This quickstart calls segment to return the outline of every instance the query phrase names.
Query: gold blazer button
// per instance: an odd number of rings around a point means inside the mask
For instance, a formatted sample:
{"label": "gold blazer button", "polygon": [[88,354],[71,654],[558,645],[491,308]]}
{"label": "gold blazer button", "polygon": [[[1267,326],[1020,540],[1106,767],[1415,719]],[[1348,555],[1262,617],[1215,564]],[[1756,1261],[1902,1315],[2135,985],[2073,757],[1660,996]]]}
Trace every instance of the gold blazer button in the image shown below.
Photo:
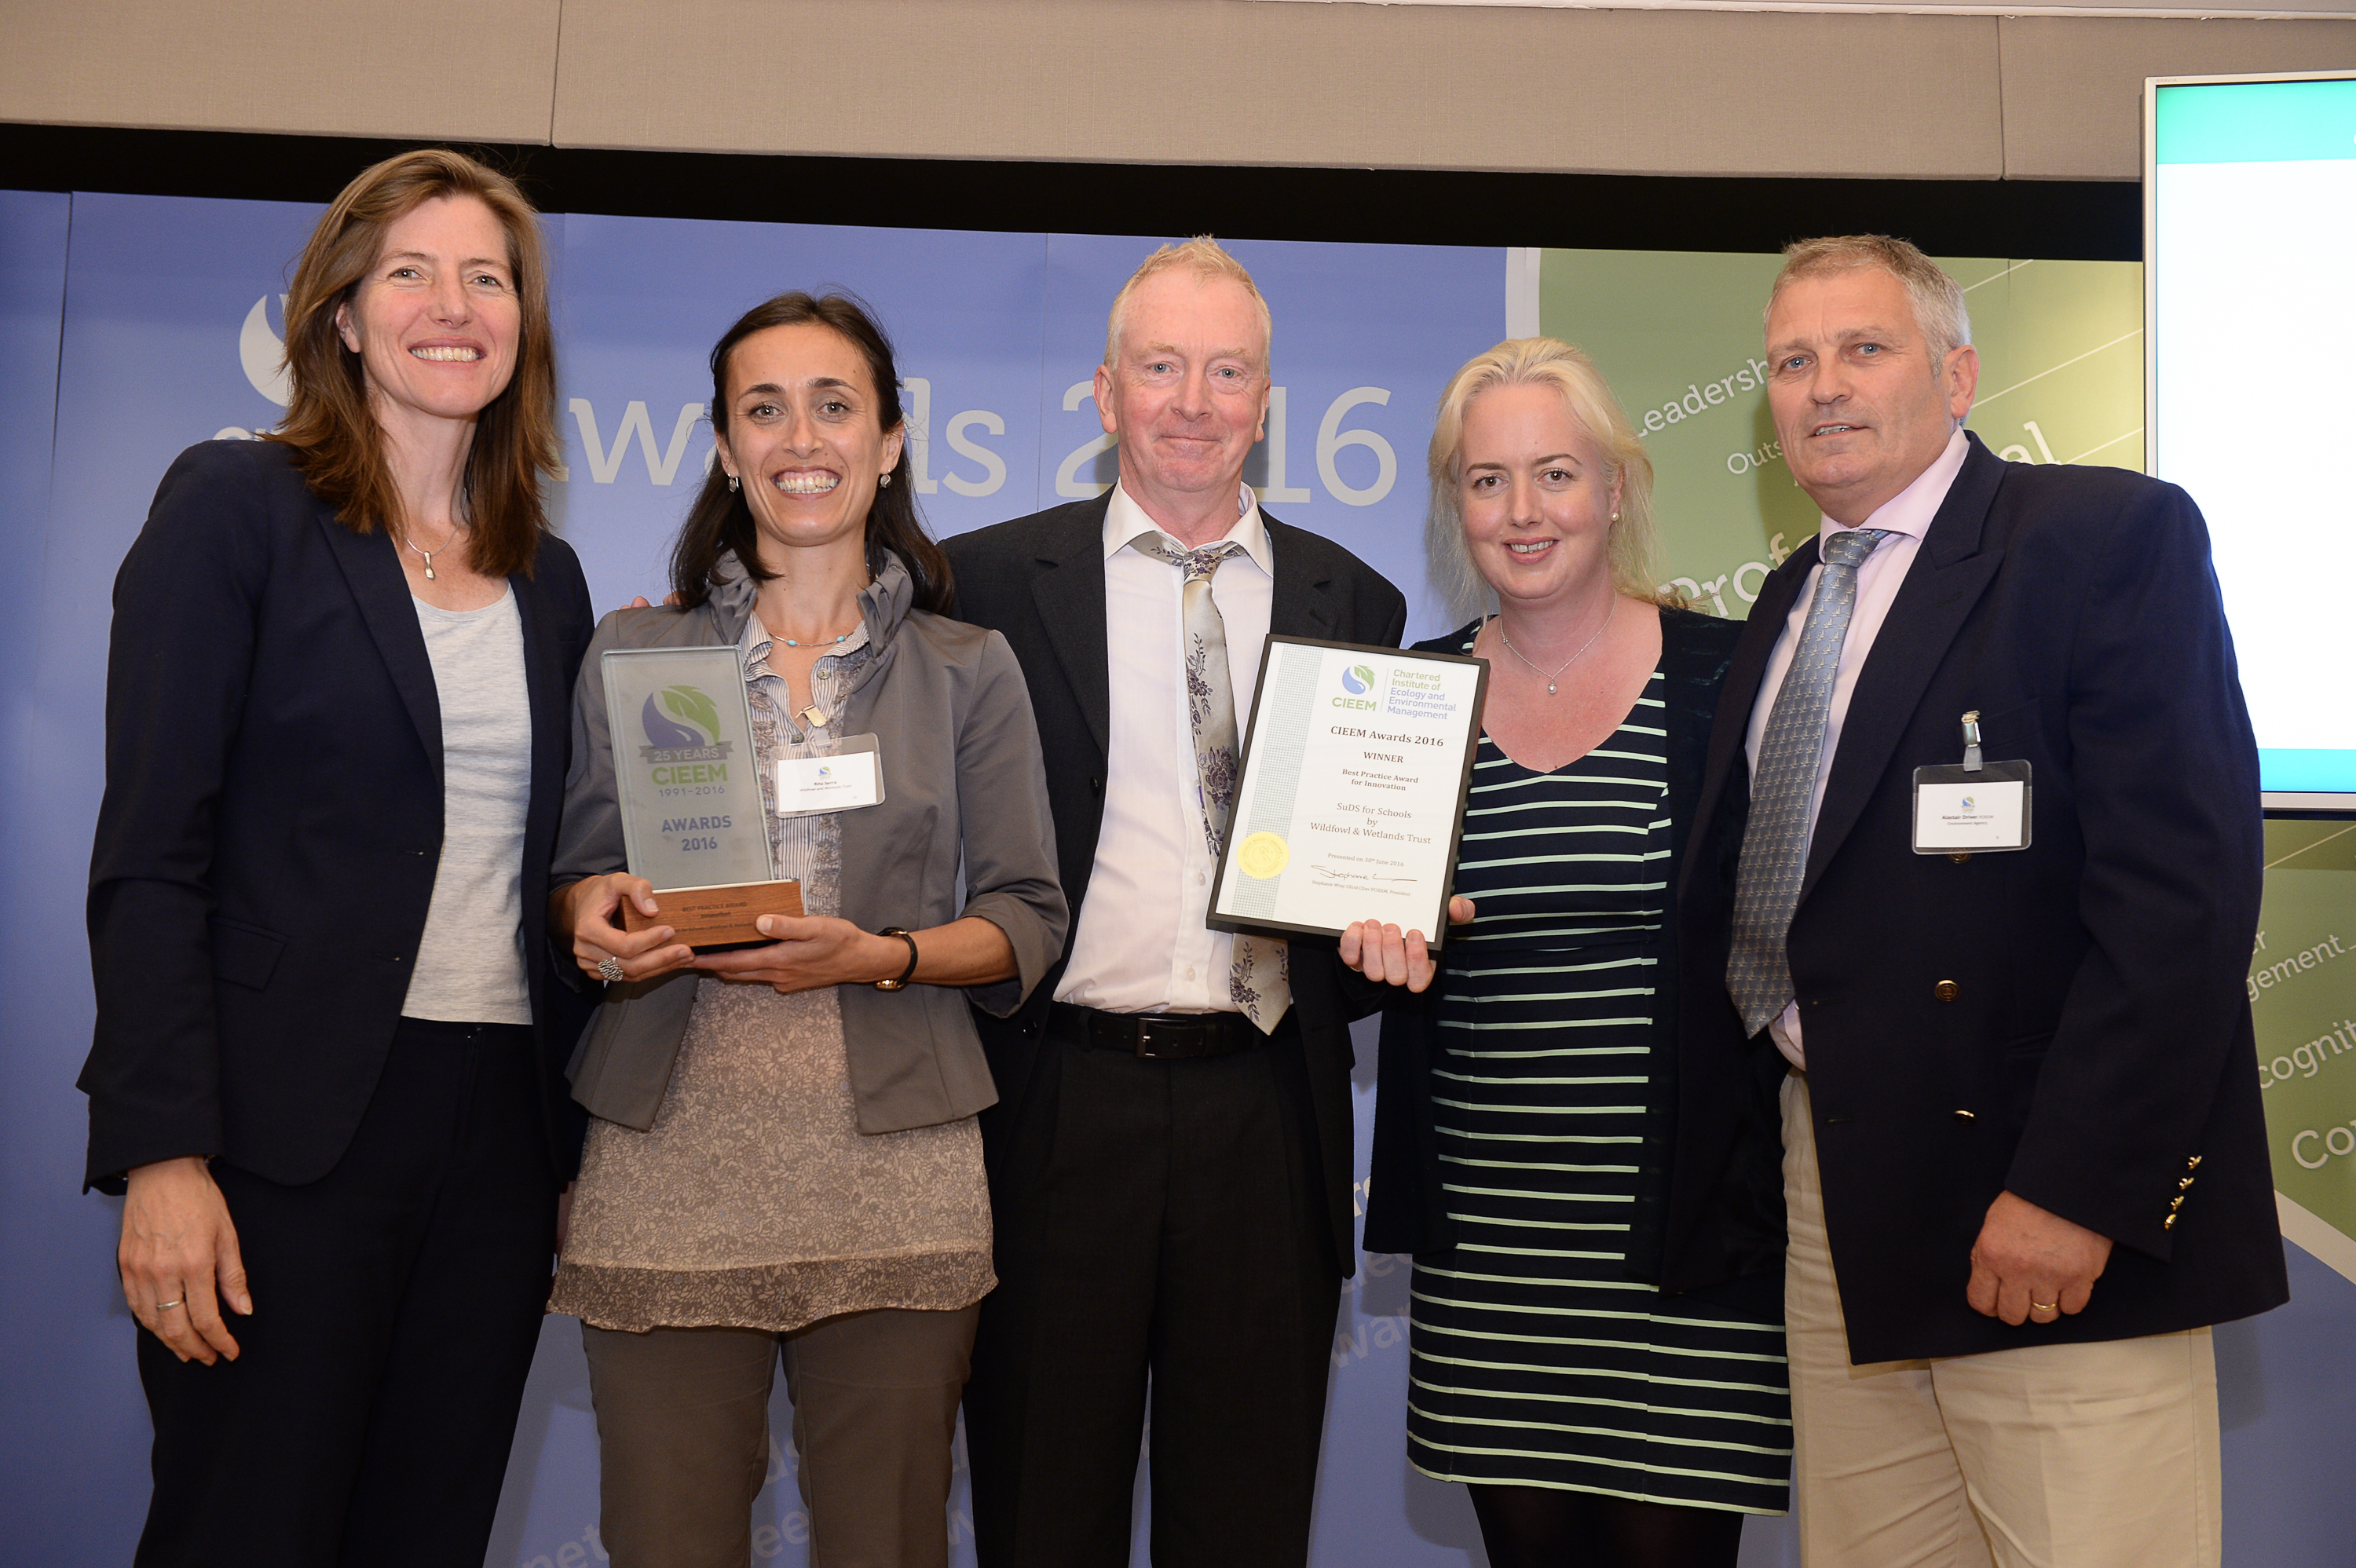
{"label": "gold blazer button", "polygon": [[1956,982],[1950,979],[1942,979],[1936,983],[1933,988],[1934,997],[1941,1002],[1951,1002],[1956,998],[1960,993],[1960,988]]}

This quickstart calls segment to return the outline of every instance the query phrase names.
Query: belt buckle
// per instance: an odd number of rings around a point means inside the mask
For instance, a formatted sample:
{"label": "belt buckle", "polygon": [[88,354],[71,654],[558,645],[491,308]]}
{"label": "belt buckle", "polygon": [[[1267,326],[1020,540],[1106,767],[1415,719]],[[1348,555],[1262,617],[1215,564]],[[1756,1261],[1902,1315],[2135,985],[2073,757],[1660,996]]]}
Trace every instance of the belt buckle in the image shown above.
{"label": "belt buckle", "polygon": [[[1141,1059],[1162,1059],[1163,1053],[1154,1049],[1154,1037],[1158,1028],[1167,1029],[1168,1021],[1151,1015],[1138,1017],[1133,1045],[1134,1054]],[[1173,1045],[1182,1029],[1171,1029]]]}

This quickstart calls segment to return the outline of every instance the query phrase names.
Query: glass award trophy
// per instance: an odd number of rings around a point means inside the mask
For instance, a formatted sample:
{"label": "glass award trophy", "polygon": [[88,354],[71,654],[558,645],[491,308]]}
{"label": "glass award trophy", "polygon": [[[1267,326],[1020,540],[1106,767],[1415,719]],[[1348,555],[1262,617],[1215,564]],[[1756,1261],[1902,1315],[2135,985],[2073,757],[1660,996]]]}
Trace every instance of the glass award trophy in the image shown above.
{"label": "glass award trophy", "polygon": [[607,650],[602,657],[611,747],[628,869],[652,882],[659,913],[645,916],[627,900],[621,905],[625,930],[666,924],[698,951],[766,942],[754,923],[762,914],[803,914],[799,883],[777,878],[765,816],[759,769],[738,650],[733,646]]}

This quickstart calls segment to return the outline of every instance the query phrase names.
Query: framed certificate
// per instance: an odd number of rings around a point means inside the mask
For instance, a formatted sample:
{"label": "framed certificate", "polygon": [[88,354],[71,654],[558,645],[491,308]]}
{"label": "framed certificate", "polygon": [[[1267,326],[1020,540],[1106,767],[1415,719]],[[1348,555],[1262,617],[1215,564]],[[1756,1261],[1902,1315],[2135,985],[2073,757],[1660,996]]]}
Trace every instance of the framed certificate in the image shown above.
{"label": "framed certificate", "polygon": [[1445,942],[1446,911],[1471,776],[1488,667],[1482,659],[1273,635],[1265,644],[1228,835],[1209,905],[1207,924],[1220,931],[1334,935],[1355,922],[1376,919],[1421,932],[1433,948]]}

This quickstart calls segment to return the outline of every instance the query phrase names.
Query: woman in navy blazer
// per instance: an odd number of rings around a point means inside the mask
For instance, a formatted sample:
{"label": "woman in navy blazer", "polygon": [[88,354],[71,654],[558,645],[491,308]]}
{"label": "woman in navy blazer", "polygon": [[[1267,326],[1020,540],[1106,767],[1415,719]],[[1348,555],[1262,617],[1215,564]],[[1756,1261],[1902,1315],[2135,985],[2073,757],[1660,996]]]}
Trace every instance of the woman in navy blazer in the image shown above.
{"label": "woman in navy blazer", "polygon": [[581,1017],[571,989],[551,985],[543,923],[548,868],[567,759],[570,688],[593,622],[578,561],[547,529],[540,491],[558,455],[545,260],[534,215],[511,182],[455,154],[429,150],[391,158],[361,175],[327,210],[296,267],[286,315],[293,394],[284,427],[261,443],[208,442],[175,462],[117,578],[107,706],[107,774],[88,899],[98,1026],[80,1083],[91,1104],[87,1182],[126,1194],[119,1261],[155,1428],[154,1486],[140,1564],[481,1563],[549,1282],[559,1194],[577,1157],[579,1125],[560,1074]]}

